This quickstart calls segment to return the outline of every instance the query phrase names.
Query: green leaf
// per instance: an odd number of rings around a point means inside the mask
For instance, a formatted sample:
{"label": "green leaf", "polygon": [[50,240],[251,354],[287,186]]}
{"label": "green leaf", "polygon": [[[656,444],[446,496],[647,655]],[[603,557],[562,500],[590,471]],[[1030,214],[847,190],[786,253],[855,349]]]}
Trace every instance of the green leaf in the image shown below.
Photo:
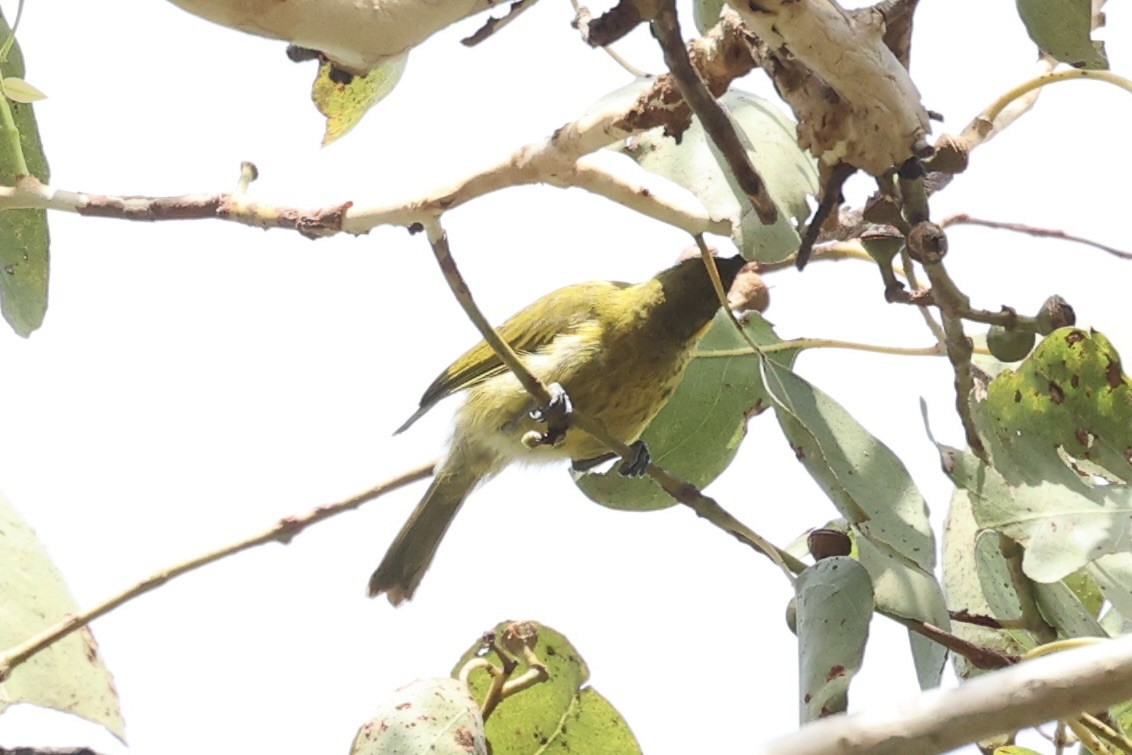
{"label": "green leaf", "polygon": [[1016,622],[1025,627],[1006,630],[1021,653],[1057,638],[1054,630],[1046,624],[1040,613],[1033,591],[1034,583],[1021,573],[1020,550],[1015,543],[993,531],[983,530],[978,535],[975,542],[975,563],[978,577],[992,617],[1003,621]]}
{"label": "green leaf", "polygon": [[[26,703],[69,713],[101,725],[124,742],[124,726],[113,681],[98,653],[97,645],[89,628],[83,628],[47,648],[15,668],[9,678],[0,684],[0,714],[11,704]],[[0,495],[0,594],[3,598],[3,608],[0,612],[0,648],[10,648],[26,640],[78,610],[58,571],[33,531],[4,497]]]}
{"label": "green leaf", "polygon": [[[942,548],[943,584],[949,609],[997,619],[1017,619],[1022,616],[1021,599],[1014,583],[1014,574],[997,544],[1001,536],[996,533],[980,533],[972,512],[969,496],[963,489],[954,491],[944,530]],[[971,643],[1006,654],[1019,655],[1038,644],[1030,634],[1016,630],[997,629],[956,620],[951,627],[952,633]],[[957,675],[963,679],[983,673],[962,656],[954,653],[952,659]],[[1037,608],[1031,602],[1028,615],[1037,614]]]}
{"label": "green leaf", "polygon": [[1132,622],[1132,554],[1120,553],[1101,557],[1088,565],[1087,570],[1100,589],[1104,597],[1119,614],[1128,622]]}
{"label": "green leaf", "polygon": [[[942,590],[934,575],[883,544],[863,534],[855,524],[851,529],[860,562],[868,572],[872,581],[877,611],[885,614],[929,623],[946,630],[950,629],[950,620]],[[946,649],[909,629],[909,639],[919,685],[923,690],[938,686],[946,659]]]}
{"label": "green leaf", "polygon": [[321,63],[312,90],[312,99],[321,114],[326,117],[326,127],[322,143],[325,146],[342,137],[358,123],[368,110],[389,94],[399,81],[407,61],[407,53],[389,58],[365,75],[355,75],[348,84],[338,83],[331,79],[332,63]]}
{"label": "green leaf", "polygon": [[1087,488],[1083,482],[1064,480],[1065,484],[1043,481],[1027,484],[1012,485],[996,470],[967,453],[944,448],[951,479],[971,493],[976,519],[981,527],[997,530],[1023,545],[1025,552],[1022,563],[1026,576],[1038,582],[1056,582],[1104,554],[1126,552],[1132,542],[1124,525],[1132,515],[1132,500],[1127,489]]}
{"label": "green leaf", "polygon": [[1039,48],[1056,59],[1078,68],[1094,70],[1107,70],[1109,66],[1103,42],[1091,40],[1092,15],[1091,0],[1016,0],[1017,9],[1030,37]]}
{"label": "green leaf", "polygon": [[693,19],[699,33],[703,34],[717,23],[726,0],[694,0],[693,7]]}
{"label": "green leaf", "polygon": [[891,450],[866,430],[834,400],[785,367],[769,360],[762,363],[765,383],[780,423],[796,455],[846,519],[857,527],[863,535],[882,544],[929,573],[935,566],[934,536],[928,518],[927,506],[903,464]]}
{"label": "green leaf", "polygon": [[[1074,459],[1085,460],[1101,467],[1123,481],[1132,480],[1132,387],[1123,372],[1120,356],[1107,338],[1100,333],[1065,327],[1051,333],[1017,369],[1003,371],[989,385],[984,409],[991,420],[987,429],[995,434],[1008,453],[1021,441],[1025,447],[1012,455],[1034,467],[1032,453],[1038,450],[1040,463],[1064,467],[1058,449]],[[1048,479],[1049,471],[1042,469],[1037,476]]]}
{"label": "green leaf", "polygon": [[[785,367],[767,361],[762,364],[764,380],[784,432],[798,457],[854,530],[860,559],[872,578],[878,611],[947,628],[949,620],[942,591],[933,573],[935,564],[934,538],[925,502],[901,461],[890,449],[869,433],[834,400]],[[938,685],[946,651],[913,633],[909,634],[919,682],[924,689]]]}
{"label": "green leaf", "polygon": [[[42,324],[47,309],[49,254],[49,237],[45,210],[22,209],[0,212],[0,312],[15,332],[26,338]],[[25,163],[30,173],[44,183],[49,181],[49,171],[31,105],[8,101],[8,106],[12,111]],[[18,156],[10,149],[7,140],[0,139],[0,182],[10,187],[20,175]],[[0,65],[0,75],[5,79],[24,77],[24,64],[18,45],[13,44],[4,63]],[[12,32],[0,14],[0,38],[7,39]]]}
{"label": "green leaf", "polygon": [[973,413],[994,463],[991,467],[967,453],[941,446],[945,467],[955,483],[971,492],[976,520],[980,526],[1000,531],[1027,548],[1022,563],[1027,576],[1040,583],[1056,582],[1105,554],[1127,553],[1132,545],[1128,524],[1132,517],[1132,489],[1125,483],[1132,475],[1132,395],[1118,355],[1102,334],[1065,327],[1050,334],[1017,370],[1005,370],[989,384],[985,401],[973,405]]}
{"label": "green leaf", "polygon": [[818,175],[814,159],[798,146],[794,123],[772,104],[752,94],[731,89],[718,100],[734,121],[750,158],[779,210],[778,220],[771,226],[762,224],[745,194],[735,183],[726,164],[695,118],[678,143],[658,128],[634,138],[624,151],[647,170],[665,177],[688,189],[700,199],[713,218],[732,220],[733,239],[747,259],[769,262],[783,260],[797,250],[800,240],[797,229],[810,214],[806,198],[818,192]]}
{"label": "green leaf", "polygon": [[396,753],[428,753],[432,755],[487,755],[488,749],[479,706],[464,683],[452,678],[434,678],[417,680],[397,690],[359,730],[351,747],[350,755],[392,755]]}
{"label": "green leaf", "polygon": [[[627,724],[608,701],[585,684],[590,676],[585,662],[564,636],[545,626],[539,626],[534,654],[547,668],[549,679],[504,699],[491,714],[486,724],[487,737],[494,755],[532,755],[550,752],[583,755],[633,755],[641,751]],[[453,676],[457,676],[468,661],[481,656],[500,668],[503,663],[494,651],[484,654],[478,641],[454,667]],[[473,696],[480,700],[484,699],[490,680],[486,671],[478,670],[471,675],[469,683]],[[529,667],[520,659],[511,679],[521,676]],[[496,636],[501,636],[510,622],[503,622],[494,629]]]}
{"label": "green leaf", "polygon": [[799,684],[800,718],[802,724],[846,710],[848,688],[852,678],[861,667],[873,608],[873,592],[869,575],[861,564],[847,556],[836,556],[819,561],[802,572],[796,583],[796,632],[799,642],[800,678]]}
{"label": "green leaf", "polygon": [[[701,341],[679,387],[642,436],[656,464],[701,488],[711,482],[729,465],[745,435],[747,422],[766,408],[769,402],[758,368],[758,360],[724,313],[720,312],[708,332]],[[675,505],[673,499],[649,478],[626,478],[614,471],[574,475],[576,484],[592,500],[612,508],[632,510],[655,510]],[[745,332],[760,346],[782,343],[768,322],[755,311],[743,316]],[[778,363],[789,366],[798,352],[792,349],[775,352],[770,356]]]}
{"label": "green leaf", "polygon": [[1039,609],[1046,622],[1057,630],[1059,637],[1065,638],[1089,636],[1096,637],[1107,637],[1107,633],[1101,627],[1096,618],[1066,584],[1063,580],[1051,583],[1034,583],[1034,592]]}

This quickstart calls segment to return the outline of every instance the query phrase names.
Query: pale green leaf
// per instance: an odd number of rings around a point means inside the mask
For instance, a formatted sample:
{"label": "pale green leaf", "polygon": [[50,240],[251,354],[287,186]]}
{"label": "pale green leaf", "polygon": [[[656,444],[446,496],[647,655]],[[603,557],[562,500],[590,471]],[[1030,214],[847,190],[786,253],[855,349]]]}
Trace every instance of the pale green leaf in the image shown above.
{"label": "pale green leaf", "polygon": [[734,229],[733,239],[746,258],[767,262],[783,260],[796,251],[801,240],[797,229],[809,215],[807,197],[815,195],[818,189],[817,169],[813,158],[798,146],[795,125],[775,105],[750,93],[730,89],[718,100],[732,118],[749,156],[779,210],[777,221],[768,227],[760,221],[745,193],[736,184],[724,160],[707,137],[697,119],[684,133],[679,144],[658,128],[635,137],[623,150],[645,169],[665,177],[688,189],[700,199],[713,218],[731,220]]}
{"label": "pale green leaf", "polygon": [[486,755],[489,751],[479,706],[464,683],[452,678],[432,678],[417,680],[397,690],[357,732],[350,751],[351,755],[395,755],[399,753],[428,753],[432,755]]}
{"label": "pale green leaf", "polygon": [[1128,553],[1106,555],[1088,564],[1087,570],[1096,582],[1105,598],[1126,621],[1132,621],[1132,554]]}
{"label": "pale green leaf", "polygon": [[[877,611],[885,614],[929,623],[945,630],[950,630],[950,620],[942,590],[936,578],[917,564],[863,533],[853,524],[854,541],[858,558],[869,574],[872,581]],[[946,649],[909,629],[909,640],[919,684],[923,690],[938,686],[946,658]]]}
{"label": "pale green leaf", "polygon": [[1065,638],[1089,636],[1098,637],[1106,637],[1107,633],[1103,630],[1095,617],[1082,602],[1063,581],[1048,583],[1033,583],[1034,593],[1039,609],[1045,621],[1058,632],[1059,637]]}
{"label": "pale green leaf", "polygon": [[3,94],[11,100],[18,103],[29,103],[45,99],[46,95],[23,79],[19,77],[11,76],[0,79],[0,88],[2,88]]}
{"label": "pale green leaf", "polygon": [[[1014,585],[1014,578],[1001,551],[996,546],[998,533],[983,533],[980,537],[967,492],[958,488],[953,495],[944,529],[942,545],[943,584],[949,610],[998,619],[1018,619],[1022,614],[1021,599]],[[962,639],[1005,654],[1019,655],[1037,644],[1028,633],[982,626],[956,620],[950,630]],[[956,674],[963,679],[982,673],[960,654],[952,654]],[[1036,606],[1031,605],[1030,614],[1037,614]]]}
{"label": "pale green leaf", "polygon": [[[11,704],[26,703],[72,714],[103,726],[120,739],[124,739],[124,725],[111,675],[103,663],[89,628],[83,628],[47,648],[16,667],[9,678],[0,684],[0,713]],[[3,608],[0,612],[0,648],[9,648],[26,640],[78,610],[58,571],[33,531],[4,497],[0,495],[0,595],[3,599]]]}
{"label": "pale green leaf", "polygon": [[765,383],[780,423],[797,457],[823,489],[843,516],[869,538],[881,543],[926,571],[933,571],[935,564],[934,537],[928,519],[927,506],[903,464],[890,449],[866,430],[834,400],[785,367],[769,360],[762,363]]}
{"label": "pale green leaf", "polygon": [[1044,481],[1013,486],[995,469],[986,465],[970,454],[946,448],[953,480],[971,493],[977,520],[980,526],[1002,532],[1024,546],[1023,568],[1027,576],[1038,582],[1055,582],[1103,555],[1128,551],[1132,541],[1129,525],[1132,521],[1132,496],[1124,487],[1090,488],[1083,483],[1068,479],[1064,484]]}
{"label": "pale green leaf", "polygon": [[831,557],[820,561],[805,570],[796,581],[796,632],[799,644],[800,673],[799,688],[800,719],[803,723],[846,710],[849,684],[861,665],[873,610],[873,593],[869,575],[861,564],[849,557]]}
{"label": "pale green leaf", "polygon": [[[699,345],[681,383],[668,402],[642,435],[655,464],[701,488],[716,478],[731,462],[746,433],[747,422],[770,405],[758,368],[758,359],[722,311]],[[615,469],[607,472],[575,474],[576,485],[592,500],[612,508],[635,510],[650,510],[668,507],[676,502],[650,478],[629,478],[619,475]],[[756,311],[743,315],[745,332],[760,346],[782,343],[768,323]],[[789,365],[797,354],[797,350],[782,350],[770,356],[779,363]]]}
{"label": "pale green leaf", "polygon": [[694,0],[693,7],[693,19],[698,31],[703,34],[717,23],[723,7],[726,3],[726,0]]}

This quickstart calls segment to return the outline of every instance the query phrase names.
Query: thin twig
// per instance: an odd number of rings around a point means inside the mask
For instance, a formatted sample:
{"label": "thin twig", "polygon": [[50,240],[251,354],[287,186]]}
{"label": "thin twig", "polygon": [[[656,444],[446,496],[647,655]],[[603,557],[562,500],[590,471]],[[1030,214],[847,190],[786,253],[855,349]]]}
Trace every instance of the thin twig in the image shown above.
{"label": "thin twig", "polygon": [[492,36],[514,20],[533,5],[536,0],[514,0],[505,15],[501,17],[489,16],[484,25],[471,35],[461,40],[462,44],[469,47],[477,45]]}
{"label": "thin twig", "polygon": [[809,261],[813,247],[825,222],[830,215],[842,202],[842,189],[845,183],[857,169],[846,163],[839,163],[828,170],[825,184],[822,188],[822,192],[819,204],[809,222],[802,237],[800,245],[796,255],[795,262],[797,269],[802,270]]}
{"label": "thin twig", "polygon": [[1002,653],[987,647],[982,647],[927,622],[909,619],[886,613],[886,615],[900,623],[912,631],[946,648],[950,651],[965,658],[975,667],[982,670],[988,670],[1005,668],[1020,662],[1021,656]]}
{"label": "thin twig", "polygon": [[[604,45],[599,48],[607,54],[610,58],[627,72],[635,77],[640,78],[647,76],[648,74],[630,63],[630,62],[618,53],[609,45]],[[576,27],[580,21],[588,15],[588,11],[580,4],[579,0],[570,0],[575,12],[575,16],[577,20],[575,23]]]}
{"label": "thin twig", "polygon": [[[877,345],[831,339],[805,338],[798,338],[757,347],[760,352],[768,354],[783,351],[828,348],[851,350],[890,355],[909,356],[946,356],[945,348],[938,344],[925,347],[904,347]],[[715,358],[740,356],[751,353],[747,347],[706,352],[696,354],[697,358]]]}
{"label": "thin twig", "polygon": [[545,406],[551,404],[552,396],[546,385],[529,371],[509,344],[501,337],[481,311],[475,301],[451,254],[447,236],[438,220],[434,219],[424,224],[426,235],[446,281],[463,310],[492,350],[516,377],[524,389],[535,399],[538,406]]}
{"label": "thin twig", "polygon": [[13,669],[50,645],[124,604],[180,576],[227,557],[260,545],[272,542],[287,544],[296,536],[312,525],[358,507],[367,502],[433,474],[435,462],[431,462],[401,474],[360,493],[338,502],[320,506],[302,515],[286,517],[259,534],[236,542],[160,571],[127,589],[78,614],[72,614],[19,645],[9,648],[0,655],[0,681],[7,679]]}
{"label": "thin twig", "polygon": [[954,225],[973,225],[1025,234],[1036,237],[1053,238],[1090,246],[1122,259],[1132,259],[1132,253],[1108,246],[1084,237],[1069,234],[1061,230],[1038,227],[1020,223],[1001,222],[977,218],[965,213],[959,213],[950,216],[941,221],[940,226],[944,228]]}
{"label": "thin twig", "polygon": [[707,88],[690,60],[680,30],[674,0],[663,0],[651,24],[653,34],[660,44],[665,61],[676,82],[682,97],[696,115],[710,140],[719,150],[739,187],[749,198],[760,220],[769,226],[777,221],[778,210],[766,189],[765,183],[755,169],[732,121]]}

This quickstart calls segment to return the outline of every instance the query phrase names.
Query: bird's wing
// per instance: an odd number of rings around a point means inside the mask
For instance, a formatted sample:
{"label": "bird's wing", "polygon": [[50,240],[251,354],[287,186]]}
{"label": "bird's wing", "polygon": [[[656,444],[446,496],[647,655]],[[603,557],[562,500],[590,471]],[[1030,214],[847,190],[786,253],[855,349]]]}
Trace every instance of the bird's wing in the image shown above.
{"label": "bird's wing", "polygon": [[[519,355],[532,353],[549,344],[558,336],[571,331],[584,322],[594,319],[596,306],[601,298],[631,284],[616,282],[597,281],[569,286],[546,295],[513,316],[496,329],[501,336]],[[440,401],[449,396],[507,371],[506,367],[486,342],[480,341],[443,371],[425,392],[421,399],[419,408],[395,433],[402,432]]]}

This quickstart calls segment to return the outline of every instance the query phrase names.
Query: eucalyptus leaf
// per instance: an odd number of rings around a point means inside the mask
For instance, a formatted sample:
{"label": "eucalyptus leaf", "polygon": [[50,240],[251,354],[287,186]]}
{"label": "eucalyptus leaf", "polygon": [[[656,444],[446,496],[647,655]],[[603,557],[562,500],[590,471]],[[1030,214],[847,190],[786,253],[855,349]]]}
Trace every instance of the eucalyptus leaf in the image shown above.
{"label": "eucalyptus leaf", "polygon": [[1060,61],[1076,67],[1094,70],[1107,70],[1109,66],[1103,42],[1090,39],[1092,24],[1092,0],[1016,0],[1017,11],[1030,37],[1040,49]]}
{"label": "eucalyptus leaf", "polygon": [[331,74],[335,66],[326,62],[320,64],[312,90],[312,99],[320,113],[326,117],[326,126],[322,143],[325,146],[343,136],[357,124],[369,109],[387,96],[399,81],[406,65],[408,53],[406,52],[386,59],[366,74],[354,76],[347,84],[335,81]]}
{"label": "eucalyptus leaf", "polygon": [[[0,683],[0,713],[13,704],[26,703],[72,714],[101,725],[124,742],[124,726],[113,681],[99,654],[96,642],[89,628],[83,628],[55,643],[14,668],[9,678]],[[78,608],[44,547],[33,531],[4,497],[0,495],[0,595],[4,601],[0,614],[0,648],[11,648],[76,612]]]}
{"label": "eucalyptus leaf", "polygon": [[819,561],[806,569],[796,581],[796,631],[799,643],[800,678],[799,683],[800,720],[803,724],[821,717],[846,711],[848,688],[852,678],[860,668],[863,657],[873,610],[873,592],[869,574],[860,563],[846,556],[836,556]]}
{"label": "eucalyptus leaf", "polygon": [[726,3],[726,0],[694,0],[693,5],[693,17],[696,27],[700,34],[704,34],[706,32],[718,22],[722,9]]}
{"label": "eucalyptus leaf", "polygon": [[429,753],[433,755],[489,755],[479,706],[464,683],[452,678],[420,679],[397,690],[357,732],[349,755],[394,755],[398,753]]}
{"label": "eucalyptus leaf", "polygon": [[[887,615],[928,623],[945,630],[950,630],[950,619],[942,590],[934,575],[882,543],[871,538],[854,525],[852,529],[858,558],[872,580],[876,609]],[[946,659],[946,648],[909,629],[909,640],[920,689],[929,689],[938,686]]]}
{"label": "eucalyptus leaf", "polygon": [[1104,555],[1127,553],[1132,547],[1132,490],[1126,482],[1132,475],[1132,391],[1115,349],[1102,334],[1065,327],[1049,334],[1016,370],[1004,370],[988,386],[985,399],[971,407],[993,463],[989,465],[970,454],[941,446],[945,468],[956,484],[970,492],[978,525],[1000,531],[1026,548],[1022,567],[1028,577],[1044,584],[1058,581]]}
{"label": "eucalyptus leaf", "polygon": [[1011,454],[1019,461],[1031,459],[1034,450],[1040,451],[1042,462],[1054,463],[1058,449],[1071,458],[1092,462],[1124,482],[1132,480],[1132,386],[1123,371],[1120,355],[1102,333],[1064,327],[1051,333],[1017,369],[1003,371],[988,386],[984,409],[990,420],[986,430],[993,432],[1009,453],[1020,438],[1026,444],[1023,452]]}
{"label": "eucalyptus leaf", "polygon": [[[769,401],[758,369],[758,359],[724,313],[720,312],[700,343],[679,387],[642,435],[655,464],[701,488],[716,478],[731,462],[745,436],[748,421],[768,407]],[[651,510],[669,507],[675,503],[651,478],[630,478],[622,476],[615,470],[575,474],[576,485],[592,500],[612,508],[635,510]],[[763,346],[782,343],[768,322],[755,311],[743,315],[744,330],[755,343]],[[790,349],[772,353],[770,358],[783,365],[791,364],[798,351]]]}
{"label": "eucalyptus leaf", "polygon": [[1132,541],[1129,524],[1132,513],[1132,497],[1126,489],[1088,488],[1085,484],[1068,480],[1066,484],[1044,481],[1027,484],[1012,485],[996,470],[969,454],[952,449],[952,479],[972,494],[976,519],[980,526],[1004,533],[1024,546],[1023,569],[1028,577],[1039,582],[1053,582],[1061,579],[1101,556],[1128,551]]}
{"label": "eucalyptus leaf", "polygon": [[[41,326],[47,309],[49,266],[49,238],[46,211],[33,209],[20,209],[0,212],[0,310],[4,318],[18,335],[26,337]],[[48,183],[49,171],[33,111],[33,104],[8,101],[7,106],[11,109],[19,137],[19,145],[28,171],[43,183]],[[0,140],[0,182],[11,187],[21,175],[18,157],[8,140]],[[0,66],[0,75],[5,80],[24,77],[24,63],[18,44],[13,43],[4,62]],[[0,14],[0,38],[7,40],[12,32]]]}
{"label": "eucalyptus leaf", "polygon": [[733,227],[733,239],[746,258],[766,262],[781,261],[797,251],[800,240],[798,229],[810,213],[807,198],[818,192],[818,172],[813,158],[798,146],[795,124],[770,102],[752,94],[732,89],[718,99],[733,121],[753,165],[764,182],[779,211],[776,222],[769,226],[762,224],[748,198],[732,177],[725,161],[695,118],[678,142],[658,128],[639,135],[621,149],[645,169],[676,182],[697,196],[713,218],[730,220]]}
{"label": "eucalyptus leaf", "polygon": [[1107,633],[1103,630],[1095,617],[1082,602],[1063,581],[1048,583],[1034,583],[1034,593],[1043,618],[1058,632],[1059,637],[1065,638],[1090,636],[1095,637],[1106,637]]}
{"label": "eucalyptus leaf", "polygon": [[[988,532],[981,533],[974,519],[969,496],[965,490],[957,489],[953,495],[944,529],[942,548],[943,584],[949,610],[998,619],[1016,619],[1022,616],[1021,598],[1015,586],[1013,574],[997,543],[1001,535]],[[950,630],[961,639],[1005,654],[1018,655],[1037,645],[1031,635],[1014,630],[993,628],[956,620]],[[983,672],[961,655],[953,654],[952,658],[956,673],[960,678],[965,679]],[[1030,613],[1037,613],[1037,607],[1031,604]]]}
{"label": "eucalyptus leaf", "polygon": [[[563,635],[545,626],[539,626],[533,654],[546,668],[550,678],[502,700],[488,718],[485,728],[493,755],[533,755],[553,752],[565,755],[632,755],[640,753],[640,748],[627,724],[607,700],[587,685],[589,670],[578,652]],[[463,656],[453,669],[453,676],[457,676],[468,662],[475,658],[484,658],[499,668],[503,663],[494,651],[483,653],[478,641]],[[485,670],[471,673],[469,684],[474,698],[483,701],[491,678]],[[511,678],[518,678],[530,668],[522,657]],[[495,627],[494,634],[500,638],[510,623],[504,622]]]}
{"label": "eucalyptus leaf", "polygon": [[843,516],[869,538],[884,545],[928,573],[935,567],[934,536],[929,522],[926,503],[900,459],[885,445],[866,430],[837,402],[787,368],[770,360],[762,362],[763,378],[782,428],[796,455],[823,489]]}
{"label": "eucalyptus leaf", "polygon": [[1096,582],[1105,598],[1117,612],[1123,616],[1126,621],[1132,621],[1132,553],[1122,553],[1104,556],[1091,562],[1086,569]]}

